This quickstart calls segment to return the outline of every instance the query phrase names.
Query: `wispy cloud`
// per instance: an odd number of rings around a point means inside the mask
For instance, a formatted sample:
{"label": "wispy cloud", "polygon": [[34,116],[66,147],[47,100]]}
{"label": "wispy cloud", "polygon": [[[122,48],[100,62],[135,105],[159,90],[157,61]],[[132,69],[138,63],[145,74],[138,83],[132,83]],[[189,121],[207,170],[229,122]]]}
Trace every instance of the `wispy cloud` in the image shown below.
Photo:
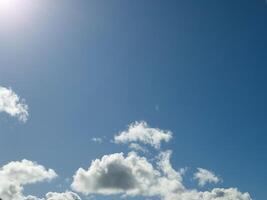
{"label": "wispy cloud", "polygon": [[220,180],[220,178],[215,175],[215,173],[206,169],[200,168],[198,168],[198,170],[194,175],[194,179],[198,180],[199,187],[200,186],[204,186],[208,183],[218,183]]}
{"label": "wispy cloud", "polygon": [[101,144],[103,141],[103,139],[99,137],[94,137],[90,140],[93,142]]}
{"label": "wispy cloud", "polygon": [[135,151],[140,152],[146,153],[149,151],[144,147],[143,147],[140,145],[136,143],[131,143],[130,145],[129,143],[129,148]]}

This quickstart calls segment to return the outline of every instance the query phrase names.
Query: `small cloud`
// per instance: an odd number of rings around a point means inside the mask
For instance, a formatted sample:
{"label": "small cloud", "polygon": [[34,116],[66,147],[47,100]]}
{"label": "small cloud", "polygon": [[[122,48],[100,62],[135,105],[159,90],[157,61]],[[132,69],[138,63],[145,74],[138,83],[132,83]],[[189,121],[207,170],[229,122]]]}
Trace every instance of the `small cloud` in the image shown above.
{"label": "small cloud", "polygon": [[140,122],[137,122],[133,123],[129,126],[128,130],[122,132],[114,137],[114,142],[118,144],[119,143],[125,144],[126,143],[139,142],[145,144],[151,145],[153,147],[160,150],[161,142],[168,142],[170,141],[172,137],[172,133],[170,131],[160,130],[162,129],[153,128],[149,127],[147,123],[143,121]]}
{"label": "small cloud", "polygon": [[96,143],[101,144],[103,141],[103,139],[99,137],[94,137],[90,140]]}
{"label": "small cloud", "polygon": [[7,88],[0,86],[0,112],[4,112],[10,115],[10,116],[18,118],[20,121],[25,122],[27,121],[29,115],[28,112],[28,107],[25,103],[23,99],[19,99],[21,98],[14,92],[9,88]]}
{"label": "small cloud", "polygon": [[201,168],[198,168],[198,170],[194,175],[194,179],[198,180],[198,182],[199,186],[203,187],[204,186],[208,183],[218,183],[220,180],[220,178],[216,176],[214,172]]}
{"label": "small cloud", "polygon": [[155,109],[157,112],[160,111],[160,107],[161,106],[157,105],[156,104]]}

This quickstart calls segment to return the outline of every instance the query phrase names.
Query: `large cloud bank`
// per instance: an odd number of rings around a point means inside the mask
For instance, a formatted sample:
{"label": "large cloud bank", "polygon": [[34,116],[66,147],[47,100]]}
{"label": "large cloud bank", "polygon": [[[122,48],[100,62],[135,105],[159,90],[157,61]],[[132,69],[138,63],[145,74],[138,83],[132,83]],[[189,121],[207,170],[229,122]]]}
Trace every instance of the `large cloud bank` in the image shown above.
{"label": "large cloud bank", "polygon": [[130,145],[134,142],[138,142],[139,148],[146,148],[146,146],[152,146],[156,148],[156,153],[150,154],[140,154],[134,150],[127,153],[110,153],[92,161],[89,166],[85,169],[81,167],[74,173],[72,182],[68,191],[61,193],[53,191],[48,193],[43,197],[29,196],[23,195],[24,186],[34,184],[38,182],[49,182],[58,176],[53,169],[48,169],[38,163],[27,160],[17,161],[10,162],[0,168],[0,198],[3,200],[81,200],[78,194],[89,197],[92,195],[103,195],[107,196],[114,195],[119,195],[123,197],[144,197],[142,198],[156,197],[162,200],[252,200],[249,193],[245,193],[236,188],[222,188],[216,187],[210,190],[205,190],[204,186],[207,184],[216,184],[220,182],[220,178],[213,172],[209,170],[201,168],[196,169],[192,180],[196,180],[203,190],[187,188],[184,183],[186,169],[175,169],[171,163],[172,150],[163,150],[159,149],[161,141],[167,142],[171,139],[172,135],[169,131],[151,128],[144,122],[139,123],[137,122],[129,126],[129,129],[115,136],[114,140],[118,142],[126,143]]}
{"label": "large cloud bank", "polygon": [[10,89],[0,86],[0,112],[4,112],[10,115],[10,116],[18,118],[20,121],[25,122],[27,121],[28,117],[28,107],[20,98],[17,94]]}
{"label": "large cloud bank", "polygon": [[[184,169],[177,170],[172,167],[171,160],[172,150],[160,151],[161,141],[168,142],[172,137],[171,131],[165,131],[158,129],[150,128],[146,122],[135,122],[129,126],[127,130],[120,133],[114,137],[115,143],[121,143],[128,144],[131,148],[136,141],[139,148],[144,148],[148,145],[154,147],[158,150],[158,154],[152,158],[141,156],[135,151],[129,152],[128,154],[120,153],[105,155],[101,158],[93,160],[87,169],[79,168],[74,175],[71,187],[74,191],[87,195],[95,194],[106,195],[121,195],[125,197],[129,196],[158,197],[164,200],[251,200],[250,194],[241,192],[235,188],[215,188],[210,191],[200,191],[197,189],[190,189],[186,188],[183,182]],[[193,178],[197,180],[199,185],[203,187],[207,184],[216,184],[221,180],[213,172],[199,167]]]}

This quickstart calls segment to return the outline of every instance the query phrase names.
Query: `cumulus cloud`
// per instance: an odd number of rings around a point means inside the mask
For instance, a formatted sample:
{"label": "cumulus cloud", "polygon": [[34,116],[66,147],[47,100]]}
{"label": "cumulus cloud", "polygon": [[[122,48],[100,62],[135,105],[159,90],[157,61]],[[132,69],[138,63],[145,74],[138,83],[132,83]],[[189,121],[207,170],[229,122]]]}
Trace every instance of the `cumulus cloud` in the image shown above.
{"label": "cumulus cloud", "polygon": [[103,156],[101,159],[97,159],[93,161],[87,170],[80,168],[76,173],[73,178],[72,188],[74,191],[82,193],[86,195],[95,194],[109,195],[114,194],[120,194],[126,196],[159,197],[164,200],[243,200],[251,200],[249,193],[242,193],[234,188],[230,188],[226,189],[222,188],[216,188],[211,191],[204,191],[204,192],[196,190],[188,189],[183,185],[183,170],[175,170],[170,163],[171,151],[166,151],[160,153],[155,164],[155,166],[144,157],[139,157],[136,152],[131,152],[126,156],[122,153],[117,153]]}
{"label": "cumulus cloud", "polygon": [[20,98],[17,94],[10,89],[0,86],[0,112],[4,112],[10,115],[10,116],[18,118],[20,121],[25,122],[27,121],[28,117],[28,107]]}
{"label": "cumulus cloud", "polygon": [[22,160],[22,161],[11,162],[4,166],[0,168],[0,198],[4,199],[5,200],[22,200],[25,198],[22,193],[23,189],[23,186],[26,185],[35,183],[43,181],[49,181],[56,177],[57,175],[55,171],[51,169],[47,169],[43,166],[31,161],[26,160]]}
{"label": "cumulus cloud", "polygon": [[142,196],[149,197],[158,196],[166,199],[173,194],[180,194],[181,192],[186,190],[182,183],[182,173],[173,169],[170,162],[171,151],[161,152],[157,159],[155,168],[145,157],[138,156],[136,152],[131,152],[126,156],[122,153],[117,153],[103,156],[101,159],[97,159],[93,161],[87,170],[80,168],[73,177],[72,189],[77,192],[80,192],[86,195],[93,194],[100,194],[104,195],[117,194],[121,194],[125,196]]}
{"label": "cumulus cloud", "polygon": [[198,182],[199,186],[203,186],[207,184],[208,183],[218,183],[220,180],[220,178],[215,175],[214,172],[210,171],[206,169],[200,168],[198,168],[198,170],[194,175],[194,179],[198,180]]}
{"label": "cumulus cloud", "polygon": [[[44,181],[49,181],[58,176],[53,169],[48,169],[38,163],[27,160],[15,161],[9,163],[0,168],[0,198],[4,200],[82,200],[75,192],[87,195],[92,195],[96,194],[103,195],[120,195],[124,197],[133,196],[140,196],[145,198],[156,197],[162,200],[253,200],[248,193],[242,193],[236,188],[216,188],[206,191],[200,191],[197,189],[190,189],[185,186],[183,182],[185,169],[174,169],[171,162],[172,151],[169,150],[165,151],[160,151],[158,155],[148,158],[144,156],[140,156],[137,152],[132,151],[127,154],[121,153],[116,153],[105,155],[98,159],[93,160],[87,169],[79,168],[74,175],[71,187],[74,192],[68,191],[62,193],[54,192],[49,192],[42,198],[30,195],[26,197],[23,193],[24,186]],[[199,181],[200,186],[210,183],[216,183],[221,180],[212,172],[202,168],[198,168],[198,171],[194,174],[194,178]]]}
{"label": "cumulus cloud", "polygon": [[136,122],[130,125],[128,129],[129,130],[124,131],[117,135],[115,135],[114,139],[115,143],[126,143],[139,142],[141,143],[150,145],[157,149],[159,149],[162,141],[167,142],[172,138],[172,134],[170,131],[166,131],[155,128],[150,128],[147,123],[143,121],[144,122]]}
{"label": "cumulus cloud", "polygon": [[200,191],[186,188],[183,184],[183,170],[178,171],[173,168],[170,161],[171,151],[161,152],[157,159],[155,168],[145,157],[138,156],[135,152],[131,152],[126,156],[122,153],[117,153],[103,156],[101,159],[97,159],[93,161],[87,170],[80,168],[76,173],[73,178],[72,188],[74,191],[82,193],[86,195],[95,194],[109,195],[114,194],[120,194],[126,196],[159,197],[164,200],[243,200],[251,200],[249,193],[242,193],[238,190],[234,188],[230,188],[226,189],[222,188],[216,188],[210,191]]}
{"label": "cumulus cloud", "polygon": [[47,181],[51,180],[57,176],[56,172],[54,170],[50,169],[46,170],[45,167],[34,162],[25,159],[21,161],[15,161],[11,162],[6,165],[3,166],[0,171],[0,176],[3,176],[8,177],[9,180],[15,181],[22,185],[35,183],[41,181],[47,180]]}
{"label": "cumulus cloud", "polygon": [[153,168],[153,166],[148,162],[146,158],[138,156],[136,153],[132,152],[125,157],[123,153],[117,153],[104,156],[100,159],[93,160],[90,166],[87,170],[80,168],[74,176],[74,180],[72,184],[72,188],[76,191],[86,194],[106,194],[104,195],[113,194],[125,193],[128,195],[134,195],[146,193],[150,191],[152,184],[157,176],[159,176],[159,172]]}
{"label": "cumulus cloud", "polygon": [[[248,193],[243,193],[235,188],[215,188],[210,191],[200,191],[196,189],[188,189],[183,183],[185,168],[175,170],[171,163],[171,159],[172,151],[160,151],[158,155],[150,159],[146,157],[138,155],[141,146],[136,142],[147,144],[159,149],[162,141],[169,141],[173,135],[168,131],[162,131],[158,129],[151,128],[144,122],[136,123],[130,125],[129,129],[115,136],[115,143],[129,143],[129,147],[137,151],[137,152],[133,151],[127,154],[121,153],[108,154],[98,159],[93,160],[87,169],[79,168],[74,175],[71,187],[74,191],[86,195],[92,195],[96,194],[105,195],[111,195],[118,194],[125,197],[130,196],[157,197],[163,200],[249,200],[253,200]],[[194,174],[194,178],[198,180],[201,186],[210,183],[216,183],[221,180],[212,172],[198,167],[198,172]]]}

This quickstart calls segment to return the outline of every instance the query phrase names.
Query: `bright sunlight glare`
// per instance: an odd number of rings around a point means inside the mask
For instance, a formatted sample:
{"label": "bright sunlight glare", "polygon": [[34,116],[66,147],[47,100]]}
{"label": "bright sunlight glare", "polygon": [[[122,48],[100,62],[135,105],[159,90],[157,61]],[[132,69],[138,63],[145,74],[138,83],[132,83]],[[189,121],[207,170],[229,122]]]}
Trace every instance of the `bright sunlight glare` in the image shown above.
{"label": "bright sunlight glare", "polygon": [[36,6],[36,2],[38,2],[39,1],[27,0],[0,0],[0,25],[6,25],[10,26],[17,25],[23,23],[26,19],[26,21],[31,20],[30,18],[32,15],[32,11],[34,11],[34,7]]}

